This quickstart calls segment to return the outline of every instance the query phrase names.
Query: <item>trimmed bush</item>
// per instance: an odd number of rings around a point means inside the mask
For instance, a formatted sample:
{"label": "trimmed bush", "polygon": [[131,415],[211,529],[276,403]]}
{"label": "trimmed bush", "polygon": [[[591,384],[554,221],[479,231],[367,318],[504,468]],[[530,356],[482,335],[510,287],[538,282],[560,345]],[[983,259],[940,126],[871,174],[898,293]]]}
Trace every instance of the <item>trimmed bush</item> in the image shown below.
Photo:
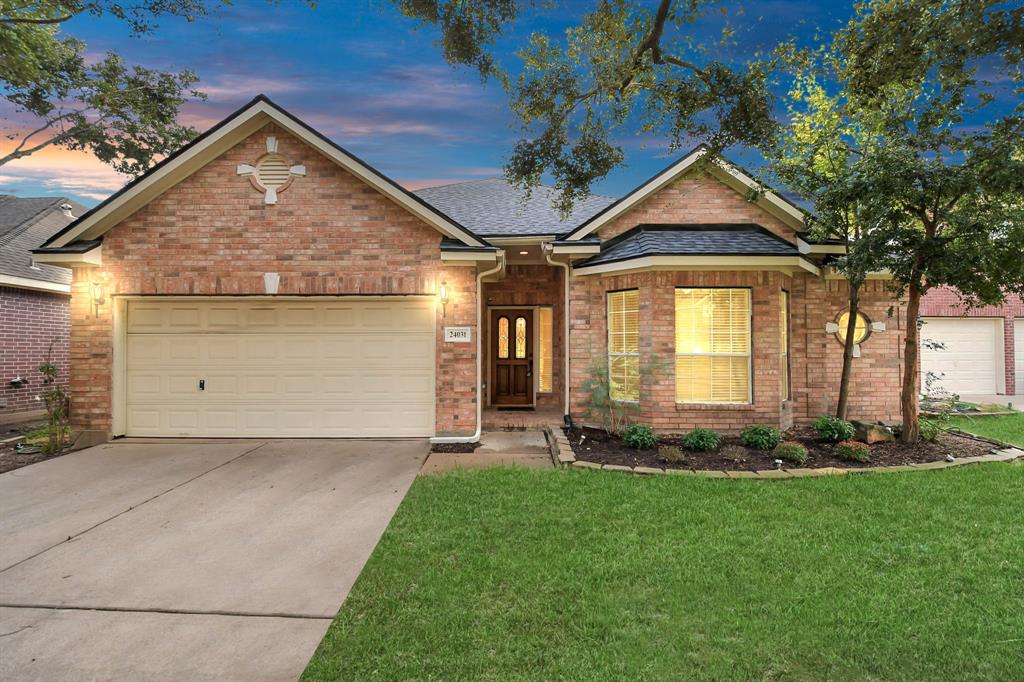
{"label": "trimmed bush", "polygon": [[814,422],[813,426],[821,440],[834,443],[852,439],[855,434],[855,428],[851,423],[833,416],[822,415]]}
{"label": "trimmed bush", "polygon": [[867,462],[870,458],[870,449],[868,445],[855,441],[844,441],[837,444],[834,449],[836,456],[845,461],[860,462]]}
{"label": "trimmed bush", "polygon": [[657,444],[657,438],[652,428],[648,426],[639,424],[631,424],[624,430],[623,437],[623,441],[629,446],[636,449],[653,449]]}
{"label": "trimmed bush", "polygon": [[753,425],[744,429],[741,433],[741,439],[746,446],[754,449],[763,450],[773,450],[781,441],[781,435],[778,429],[767,425]]}
{"label": "trimmed bush", "polygon": [[697,428],[690,431],[682,440],[682,444],[687,450],[704,451],[712,450],[718,447],[721,441],[720,435],[716,432],[712,430],[703,428]]}
{"label": "trimmed bush", "polygon": [[799,443],[793,442],[783,442],[774,448],[773,455],[778,459],[801,465],[805,464],[808,458],[807,449]]}

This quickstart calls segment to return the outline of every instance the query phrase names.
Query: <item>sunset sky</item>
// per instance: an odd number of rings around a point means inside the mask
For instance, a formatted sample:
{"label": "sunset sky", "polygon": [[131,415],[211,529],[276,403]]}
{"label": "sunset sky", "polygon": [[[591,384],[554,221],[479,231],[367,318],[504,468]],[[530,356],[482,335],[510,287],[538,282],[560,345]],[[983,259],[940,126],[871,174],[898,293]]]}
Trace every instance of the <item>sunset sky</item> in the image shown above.
{"label": "sunset sky", "polygon": [[[507,108],[504,92],[494,83],[483,84],[473,71],[448,67],[434,44],[438,34],[432,28],[418,28],[384,0],[321,1],[314,10],[295,0],[270,3],[259,0],[240,0],[195,23],[165,19],[155,35],[131,39],[124,24],[112,19],[76,18],[64,30],[84,40],[91,55],[117,49],[128,62],[163,69],[191,68],[198,73],[209,101],[185,106],[181,119],[202,131],[259,93],[267,95],[318,130],[409,188],[498,175],[519,133]],[[53,149],[0,168],[0,191],[27,196],[64,194],[91,206],[121,186],[127,179],[85,154]],[[786,0],[755,2],[744,3],[744,15],[736,20],[739,59],[792,34],[808,42],[818,29],[833,30],[850,14],[848,3]],[[675,156],[657,136],[620,138],[627,153],[627,165],[594,188],[603,194],[621,195],[666,164]],[[562,10],[518,23],[498,48],[506,67],[517,68],[513,51],[534,29],[557,35],[593,2],[564,2]],[[1,125],[10,130],[28,125],[9,107],[0,103]],[[758,166],[757,156],[737,148],[728,155],[738,162]]]}

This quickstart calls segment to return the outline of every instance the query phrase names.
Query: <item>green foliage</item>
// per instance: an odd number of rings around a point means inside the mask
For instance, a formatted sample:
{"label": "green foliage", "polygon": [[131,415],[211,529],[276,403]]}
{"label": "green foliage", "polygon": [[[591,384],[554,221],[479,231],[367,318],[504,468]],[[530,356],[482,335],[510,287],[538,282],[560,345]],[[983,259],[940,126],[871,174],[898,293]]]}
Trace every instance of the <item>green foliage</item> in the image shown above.
{"label": "green foliage", "polygon": [[942,428],[937,420],[930,418],[922,418],[920,421],[920,430],[921,436],[925,441],[933,442],[937,440],[942,431]]}
{"label": "green foliage", "polygon": [[834,448],[834,452],[837,457],[845,461],[858,462],[865,462],[869,460],[870,456],[870,449],[868,445],[855,441],[844,441],[837,444]]}
{"label": "green foliage", "polygon": [[37,398],[43,403],[47,417],[47,422],[45,428],[46,441],[43,445],[44,451],[49,454],[54,454],[63,450],[66,444],[66,439],[70,434],[69,423],[69,396],[59,380],[59,370],[51,361],[53,342],[44,361],[38,368],[43,377],[44,390]]}
{"label": "green foliage", "polygon": [[789,462],[801,465],[806,463],[808,456],[807,449],[799,443],[795,442],[782,442],[774,448],[773,455],[777,458]]}
{"label": "green foliage", "polygon": [[850,422],[831,416],[824,415],[816,419],[813,426],[821,440],[828,442],[837,442],[853,438],[855,432],[855,428]]}
{"label": "green foliage", "polygon": [[646,425],[638,424],[634,423],[627,426],[623,433],[623,441],[630,447],[640,450],[645,450],[654,448],[657,444],[657,437],[652,428]]}
{"label": "green foliage", "polygon": [[[441,28],[441,47],[448,62],[475,67],[484,78],[494,76],[504,84],[525,136],[515,146],[505,174],[516,184],[530,188],[539,184],[543,175],[551,174],[559,191],[558,206],[566,215],[575,201],[587,195],[592,184],[624,161],[620,139],[627,134],[657,134],[666,137],[673,150],[702,139],[718,150],[734,144],[760,145],[775,131],[769,78],[771,61],[748,57],[739,67],[731,53],[735,42],[727,6],[710,0],[664,0],[656,5],[642,0],[600,2],[553,35],[535,32],[516,54],[524,65],[518,78],[511,79],[494,60],[493,45],[532,10],[552,13],[555,4],[543,1],[489,0],[462,2],[454,0],[392,0],[411,18]],[[701,23],[722,25],[720,36],[703,43],[693,39]]]}
{"label": "green foliage", "polygon": [[778,429],[767,425],[753,425],[744,429],[741,433],[741,439],[746,446],[754,449],[765,450],[772,450],[781,442],[781,435]]}
{"label": "green foliage", "polygon": [[682,440],[682,444],[686,449],[696,451],[706,451],[713,450],[718,447],[721,441],[720,435],[716,432],[712,430],[703,428],[696,428],[689,432]]}
{"label": "green foliage", "polygon": [[585,405],[583,414],[585,418],[598,421],[606,432],[610,434],[619,434],[630,420],[639,410],[638,404],[630,402],[622,402],[615,400],[611,397],[611,387],[608,368],[605,363],[596,362],[591,367],[589,377],[582,383],[581,392],[585,398]]}

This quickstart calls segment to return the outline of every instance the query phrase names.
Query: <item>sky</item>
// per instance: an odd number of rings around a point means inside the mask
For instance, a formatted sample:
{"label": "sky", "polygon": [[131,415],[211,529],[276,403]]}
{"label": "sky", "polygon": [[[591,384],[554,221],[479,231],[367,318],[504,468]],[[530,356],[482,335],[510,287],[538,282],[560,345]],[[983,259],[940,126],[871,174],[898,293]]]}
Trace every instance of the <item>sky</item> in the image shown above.
{"label": "sky", "polygon": [[[437,29],[417,26],[399,13],[389,0],[322,0],[312,9],[299,0],[237,0],[196,22],[164,18],[154,34],[132,38],[125,24],[112,18],[78,17],[63,26],[67,33],[85,41],[90,56],[116,49],[127,62],[168,70],[193,69],[201,78],[198,88],[208,94],[208,101],[185,104],[179,120],[203,131],[258,94],[265,94],[308,124],[409,189],[501,175],[501,168],[521,134],[498,83],[483,83],[476,71],[448,66],[436,44]],[[52,148],[0,168],[0,192],[27,196],[64,195],[93,206],[129,180],[85,153]],[[729,6],[744,8],[736,21],[739,58],[791,35],[806,43],[819,31],[833,31],[851,15],[850,1],[750,0]],[[681,155],[656,136],[623,136],[616,140],[626,151],[626,163],[593,188],[596,193],[621,196]],[[534,30],[558,36],[596,2],[563,0],[556,11],[538,12],[511,27],[496,48],[503,65],[515,73],[519,64],[514,52]],[[0,104],[0,127],[28,130],[26,121],[5,102]],[[760,159],[749,150],[733,149],[727,156],[756,170]],[[0,139],[0,152],[14,143]],[[710,22],[701,31],[718,32]]]}

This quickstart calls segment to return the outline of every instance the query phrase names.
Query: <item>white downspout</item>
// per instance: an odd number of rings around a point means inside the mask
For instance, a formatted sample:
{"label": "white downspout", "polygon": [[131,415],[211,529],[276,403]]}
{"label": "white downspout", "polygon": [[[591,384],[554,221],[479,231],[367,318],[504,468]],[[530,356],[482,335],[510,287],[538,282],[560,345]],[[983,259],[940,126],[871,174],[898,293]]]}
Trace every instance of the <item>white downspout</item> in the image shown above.
{"label": "white downspout", "polygon": [[550,265],[562,267],[565,271],[563,316],[564,326],[563,336],[564,370],[563,382],[564,386],[564,417],[570,417],[570,404],[569,400],[570,392],[570,340],[569,336],[570,320],[569,308],[570,304],[570,264],[552,260],[553,247],[549,241],[542,246],[545,259]]}
{"label": "white downspout", "polygon": [[477,278],[477,288],[476,305],[477,309],[476,342],[476,381],[477,385],[476,432],[471,436],[432,437],[431,443],[441,444],[446,443],[473,443],[479,440],[482,430],[482,403],[483,399],[482,378],[482,337],[481,333],[482,325],[482,286],[483,278],[501,271],[505,265],[505,255],[504,250],[497,250],[497,264],[494,268],[478,273]]}

